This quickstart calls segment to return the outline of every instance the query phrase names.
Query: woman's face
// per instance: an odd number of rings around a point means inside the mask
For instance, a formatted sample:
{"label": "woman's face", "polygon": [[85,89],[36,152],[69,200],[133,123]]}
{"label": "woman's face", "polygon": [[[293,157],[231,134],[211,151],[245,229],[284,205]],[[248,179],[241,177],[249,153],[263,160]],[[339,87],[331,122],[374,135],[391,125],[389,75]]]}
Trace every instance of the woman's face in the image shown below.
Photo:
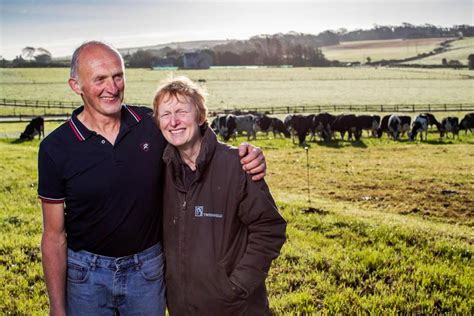
{"label": "woman's face", "polygon": [[158,112],[159,126],[166,140],[171,144],[181,150],[191,149],[195,146],[199,146],[201,137],[199,130],[198,114],[196,107],[189,97],[179,97],[180,100],[173,97],[165,96],[158,107]]}

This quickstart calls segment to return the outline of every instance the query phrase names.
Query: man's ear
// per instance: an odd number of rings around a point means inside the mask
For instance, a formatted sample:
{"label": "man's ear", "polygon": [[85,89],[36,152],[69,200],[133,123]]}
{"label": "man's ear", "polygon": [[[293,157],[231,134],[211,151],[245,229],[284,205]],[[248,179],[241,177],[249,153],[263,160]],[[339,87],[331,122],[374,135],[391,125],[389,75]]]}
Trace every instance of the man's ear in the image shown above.
{"label": "man's ear", "polygon": [[68,81],[68,83],[70,87],[76,94],[81,95],[83,94],[82,91],[81,87],[78,81],[78,79],[72,78],[71,77]]}

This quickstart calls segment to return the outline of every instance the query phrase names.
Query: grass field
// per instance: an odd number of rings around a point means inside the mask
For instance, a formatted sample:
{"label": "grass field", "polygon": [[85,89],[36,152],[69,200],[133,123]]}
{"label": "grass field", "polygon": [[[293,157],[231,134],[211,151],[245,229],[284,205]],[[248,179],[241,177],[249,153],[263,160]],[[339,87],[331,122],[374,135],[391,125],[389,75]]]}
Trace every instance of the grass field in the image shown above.
{"label": "grass field", "polygon": [[[254,143],[263,148],[268,162],[267,180],[279,207],[288,222],[288,239],[268,278],[271,309],[278,315],[343,314],[474,314],[474,268],[472,255],[474,250],[474,135],[462,132],[459,139],[440,139],[436,133],[430,133],[428,142],[396,142],[385,139],[363,138],[361,142],[310,143],[309,153],[310,191],[311,204],[307,202],[308,195],[305,151],[286,140],[259,137]],[[241,69],[178,71],[173,72],[132,69],[127,71],[126,102],[149,104],[158,81],[170,75],[187,75],[193,79],[206,79],[210,109],[223,108],[342,104],[379,104],[474,103],[473,71],[464,70],[394,69],[377,68],[300,68],[296,69]],[[0,315],[47,315],[47,299],[42,276],[39,246],[42,222],[39,203],[36,197],[37,184],[36,163],[39,140],[18,144],[14,140],[27,123],[1,123],[0,128],[0,273]],[[0,69],[0,98],[79,101],[67,85],[68,69]],[[461,117],[466,113],[435,113],[438,119],[450,115]],[[61,123],[46,122],[46,132],[50,132]],[[13,110],[0,107],[0,115]]]}
{"label": "grass field", "polygon": [[444,57],[448,60],[457,60],[464,65],[468,65],[468,56],[474,53],[474,38],[463,38],[465,39],[454,41],[451,45],[451,50],[447,52],[432,56],[428,57],[416,61],[410,62],[406,62],[411,64],[434,65],[441,65]]}
{"label": "grass field", "polygon": [[[387,139],[365,139],[361,142],[312,143],[309,152],[310,191],[311,205],[307,201],[308,195],[305,151],[288,140],[262,138],[254,143],[263,148],[268,162],[267,181],[282,213],[288,222],[287,241],[280,256],[274,263],[267,282],[272,310],[278,315],[325,314],[440,314],[470,314],[474,312],[473,220],[474,212],[474,135],[462,133],[459,140],[441,139],[430,133],[428,142],[394,142]],[[37,184],[36,165],[38,141],[17,143],[4,138],[0,143],[1,170],[0,183],[0,292],[0,314],[24,315],[28,314],[47,315],[47,300],[41,270],[39,246],[41,230],[41,212],[36,196]]]}
{"label": "grass field", "polygon": [[387,60],[392,59],[403,59],[415,56],[419,54],[430,52],[447,39],[445,38],[430,38],[426,39],[405,39],[383,40],[361,41],[342,42],[338,45],[323,47],[322,50],[326,58],[330,60],[338,60],[342,62],[356,62],[367,63],[367,57],[370,57],[372,61],[378,61],[383,59]]}
{"label": "grass field", "polygon": [[[127,86],[125,96],[125,101],[132,104],[150,104],[159,81],[171,75],[186,75],[195,80],[200,79],[206,80],[204,85],[209,94],[208,105],[210,109],[230,109],[246,107],[277,107],[345,104],[346,105],[415,104],[436,104],[455,103],[472,104],[474,97],[474,89],[473,72],[468,70],[456,70],[400,69],[380,68],[316,68],[270,69],[236,69],[157,71],[141,69],[127,69]],[[81,101],[79,97],[72,92],[67,84],[68,69],[0,69],[0,98],[26,100],[42,100]],[[12,108],[0,107],[0,115],[13,114]],[[15,113],[28,114],[32,109],[16,108]],[[41,113],[45,110],[37,109],[35,113]]]}

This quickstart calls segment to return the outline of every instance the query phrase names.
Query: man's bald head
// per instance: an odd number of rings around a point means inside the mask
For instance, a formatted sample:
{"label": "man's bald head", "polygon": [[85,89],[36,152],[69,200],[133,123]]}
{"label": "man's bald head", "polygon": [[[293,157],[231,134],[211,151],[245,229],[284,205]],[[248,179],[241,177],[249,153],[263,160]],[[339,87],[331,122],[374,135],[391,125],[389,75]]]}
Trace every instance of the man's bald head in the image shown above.
{"label": "man's bald head", "polygon": [[70,74],[70,78],[78,79],[78,70],[80,66],[80,56],[84,51],[94,47],[101,47],[112,52],[117,55],[117,56],[121,61],[123,67],[123,63],[124,65],[123,59],[121,55],[117,49],[106,43],[99,41],[88,41],[79,46],[74,52],[72,56],[71,63]]}

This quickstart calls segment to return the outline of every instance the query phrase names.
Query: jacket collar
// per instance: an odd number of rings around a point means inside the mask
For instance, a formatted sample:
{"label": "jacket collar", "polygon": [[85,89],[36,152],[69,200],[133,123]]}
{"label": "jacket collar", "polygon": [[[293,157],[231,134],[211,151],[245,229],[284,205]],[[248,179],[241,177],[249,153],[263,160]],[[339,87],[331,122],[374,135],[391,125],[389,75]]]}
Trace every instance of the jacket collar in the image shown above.
{"label": "jacket collar", "polygon": [[[217,136],[210,127],[206,126],[202,140],[200,151],[196,160],[196,181],[200,180],[211,160],[215,151],[217,143]],[[181,183],[182,175],[182,170],[181,165],[183,162],[178,151],[176,147],[175,147],[170,144],[168,144],[165,149],[163,156],[163,160],[172,170],[175,181]]]}
{"label": "jacket collar", "polygon": [[[79,120],[77,116],[84,110],[84,106],[81,106],[73,111],[72,115],[68,123],[76,137],[80,141],[84,141],[96,133],[90,130]],[[128,129],[137,124],[141,121],[141,117],[132,109],[128,105],[123,104],[121,110],[121,129],[124,127],[128,128]]]}

